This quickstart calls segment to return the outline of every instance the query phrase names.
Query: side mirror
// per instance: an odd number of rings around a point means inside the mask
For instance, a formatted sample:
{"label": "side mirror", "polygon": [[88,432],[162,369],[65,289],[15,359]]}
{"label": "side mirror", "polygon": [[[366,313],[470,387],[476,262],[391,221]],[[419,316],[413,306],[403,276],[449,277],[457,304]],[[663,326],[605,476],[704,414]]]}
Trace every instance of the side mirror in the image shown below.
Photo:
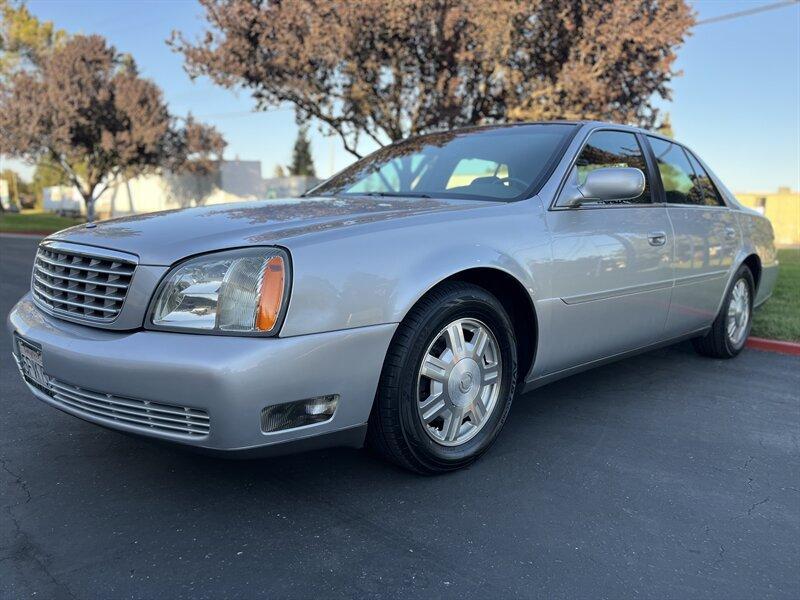
{"label": "side mirror", "polygon": [[625,167],[626,168],[601,168],[589,172],[583,185],[577,185],[577,173],[575,169],[563,193],[559,204],[571,207],[577,207],[585,203],[601,201],[620,201],[633,199],[641,195],[645,187],[645,177],[641,169]]}

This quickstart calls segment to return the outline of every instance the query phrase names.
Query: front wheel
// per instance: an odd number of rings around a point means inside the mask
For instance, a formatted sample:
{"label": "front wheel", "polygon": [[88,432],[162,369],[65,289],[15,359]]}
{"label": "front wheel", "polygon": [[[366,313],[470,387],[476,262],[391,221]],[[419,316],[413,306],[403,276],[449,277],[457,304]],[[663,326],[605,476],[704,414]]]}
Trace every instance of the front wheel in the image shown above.
{"label": "front wheel", "polygon": [[749,268],[743,265],[737,271],[728,290],[720,311],[708,333],[703,337],[692,340],[696,351],[702,355],[717,358],[733,358],[741,352],[749,335],[752,324],[753,301],[755,294],[755,288],[753,276]]}
{"label": "front wheel", "polygon": [[516,343],[511,321],[500,303],[494,296],[478,286],[459,282],[445,283],[427,295],[414,307],[398,328],[387,355],[369,425],[368,443],[386,458],[406,468],[423,473],[445,472],[467,466],[486,451],[499,434],[510,408],[516,381]]}

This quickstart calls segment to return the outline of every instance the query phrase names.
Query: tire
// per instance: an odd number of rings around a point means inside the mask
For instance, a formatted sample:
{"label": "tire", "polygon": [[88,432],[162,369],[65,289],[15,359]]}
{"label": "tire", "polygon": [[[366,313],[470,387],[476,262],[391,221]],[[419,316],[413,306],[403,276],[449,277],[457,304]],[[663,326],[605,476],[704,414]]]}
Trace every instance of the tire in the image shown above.
{"label": "tire", "polygon": [[[738,355],[744,347],[746,340],[749,335],[752,324],[753,303],[755,296],[755,287],[753,275],[747,266],[743,265],[738,269],[727,290],[720,312],[715,319],[709,332],[704,336],[692,340],[695,350],[701,355],[714,358],[729,359]],[[740,314],[742,318],[746,318],[746,322],[735,327],[736,335],[729,334],[729,312]],[[737,297],[737,290],[743,285],[746,289],[746,307],[743,312],[736,311]]]}
{"label": "tire", "polygon": [[[391,462],[415,472],[429,474],[452,471],[470,465],[491,446],[505,423],[516,387],[517,365],[516,339],[511,321],[499,301],[482,287],[461,282],[447,282],[432,290],[416,304],[398,327],[386,357],[368,427],[367,445]],[[426,376],[432,369],[423,369],[423,359],[431,357],[449,365],[432,377]],[[480,415],[479,405],[484,407],[484,416]],[[459,351],[453,352],[450,346],[460,347]],[[423,416],[426,410],[434,417]],[[461,331],[460,339],[454,332]],[[484,349],[481,354],[476,345]]]}

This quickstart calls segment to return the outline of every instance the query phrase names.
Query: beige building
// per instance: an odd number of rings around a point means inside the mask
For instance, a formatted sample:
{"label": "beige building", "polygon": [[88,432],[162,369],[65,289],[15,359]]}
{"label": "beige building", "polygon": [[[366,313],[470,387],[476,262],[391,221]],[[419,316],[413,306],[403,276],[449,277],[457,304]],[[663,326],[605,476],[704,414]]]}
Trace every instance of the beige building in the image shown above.
{"label": "beige building", "polygon": [[775,192],[756,192],[736,193],[736,198],[744,205],[758,211],[769,219],[774,228],[776,244],[780,246],[793,246],[800,245],[800,192],[794,191],[787,187],[781,187]]}

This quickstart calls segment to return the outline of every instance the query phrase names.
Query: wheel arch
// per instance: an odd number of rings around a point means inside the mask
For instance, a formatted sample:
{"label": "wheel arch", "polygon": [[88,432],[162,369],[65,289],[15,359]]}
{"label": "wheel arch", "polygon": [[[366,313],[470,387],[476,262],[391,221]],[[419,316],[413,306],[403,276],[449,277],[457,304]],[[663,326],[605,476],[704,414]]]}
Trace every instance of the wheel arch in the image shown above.
{"label": "wheel arch", "polygon": [[751,272],[754,282],[754,303],[758,295],[759,285],[761,280],[762,270],[762,264],[759,255],[751,249],[749,252],[745,251],[741,253],[734,262],[728,276],[724,291],[718,303],[715,315],[719,314],[724,304],[726,296],[733,282],[735,276],[741,266],[747,266]]}
{"label": "wheel arch", "polygon": [[495,267],[473,267],[458,271],[442,279],[426,290],[413,305],[445,283],[456,281],[473,284],[484,289],[496,297],[508,314],[514,328],[518,357],[518,383],[523,382],[533,367],[537,349],[539,325],[536,310],[530,294],[522,282],[508,271]]}
{"label": "wheel arch", "polygon": [[741,264],[747,266],[750,270],[753,276],[756,295],[758,291],[762,272],[762,264],[759,256],[755,253],[751,253],[742,260]]}

